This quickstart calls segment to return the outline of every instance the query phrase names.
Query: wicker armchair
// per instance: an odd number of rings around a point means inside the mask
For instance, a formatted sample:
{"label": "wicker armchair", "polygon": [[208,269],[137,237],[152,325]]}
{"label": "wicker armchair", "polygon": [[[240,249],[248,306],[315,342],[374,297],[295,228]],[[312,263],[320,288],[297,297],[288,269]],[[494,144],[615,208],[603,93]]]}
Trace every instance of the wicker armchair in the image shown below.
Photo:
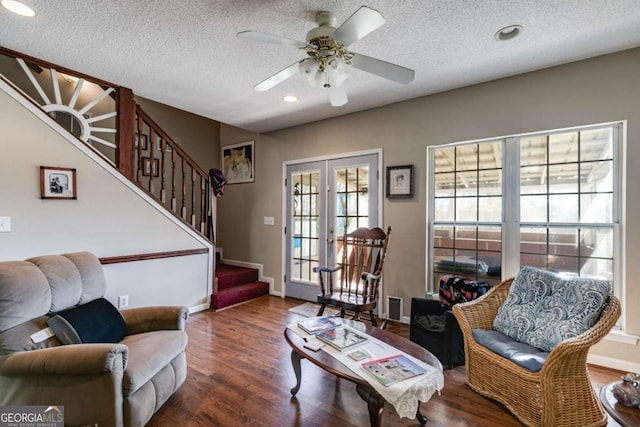
{"label": "wicker armchair", "polygon": [[601,340],[615,324],[621,313],[620,301],[614,296],[610,296],[608,302],[596,324],[585,333],[557,344],[549,354],[540,371],[532,372],[485,348],[473,340],[472,329],[491,330],[498,309],[506,299],[514,278],[502,282],[482,297],[474,301],[455,305],[453,311],[464,335],[466,376],[468,384],[474,391],[503,403],[520,421],[529,426],[606,426],[607,417],[590,383],[586,361],[589,348]]}

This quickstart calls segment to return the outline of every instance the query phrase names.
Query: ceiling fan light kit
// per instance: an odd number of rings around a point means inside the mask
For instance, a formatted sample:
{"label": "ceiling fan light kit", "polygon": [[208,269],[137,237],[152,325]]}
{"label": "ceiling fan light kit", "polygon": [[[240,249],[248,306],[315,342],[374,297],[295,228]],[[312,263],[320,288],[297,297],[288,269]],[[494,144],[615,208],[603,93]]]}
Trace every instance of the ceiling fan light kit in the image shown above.
{"label": "ceiling fan light kit", "polygon": [[335,107],[345,105],[348,101],[346,93],[340,86],[349,77],[348,68],[352,67],[403,84],[407,84],[414,80],[415,72],[407,68],[350,51],[346,47],[359,40],[385,23],[383,16],[377,11],[363,5],[336,30],[336,17],[330,12],[323,11],[316,13],[316,22],[318,26],[307,33],[306,43],[252,31],[244,31],[237,33],[238,37],[270,43],[291,46],[304,50],[308,57],[289,66],[254,86],[255,90],[266,91],[287,79],[299,73],[314,87],[328,89],[331,105]]}

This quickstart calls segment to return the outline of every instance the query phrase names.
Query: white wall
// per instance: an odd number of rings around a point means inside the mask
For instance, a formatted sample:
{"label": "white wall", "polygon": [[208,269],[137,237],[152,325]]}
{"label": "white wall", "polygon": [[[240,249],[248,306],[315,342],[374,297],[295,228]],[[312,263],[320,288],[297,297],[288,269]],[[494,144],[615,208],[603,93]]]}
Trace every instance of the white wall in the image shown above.
{"label": "white wall", "polygon": [[[105,257],[202,248],[211,248],[206,242],[189,233],[183,224],[158,210],[152,202],[125,180],[114,175],[111,167],[95,155],[86,155],[84,145],[71,142],[48,125],[2,90],[7,85],[0,81],[0,207],[0,216],[11,216],[11,233],[0,233],[0,260],[17,260],[39,255],[54,254],[77,251],[90,251],[99,257]],[[130,294],[130,306],[139,306],[163,304],[171,305],[178,304],[200,309],[207,304],[210,291],[210,261],[208,255],[194,255],[160,260],[105,265],[108,282],[107,297],[115,304],[118,295]],[[77,200],[40,200],[40,169],[41,165],[77,168]]]}

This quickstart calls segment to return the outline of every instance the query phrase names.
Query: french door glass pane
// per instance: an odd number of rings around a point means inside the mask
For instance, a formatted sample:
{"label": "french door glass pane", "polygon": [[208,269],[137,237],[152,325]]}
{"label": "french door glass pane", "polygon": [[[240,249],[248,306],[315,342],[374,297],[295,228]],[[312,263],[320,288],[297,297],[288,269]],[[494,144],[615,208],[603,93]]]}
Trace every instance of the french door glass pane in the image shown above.
{"label": "french door glass pane", "polygon": [[318,265],[319,257],[319,195],[318,191],[319,177],[319,172],[301,172],[292,174],[293,189],[292,200],[292,216],[293,232],[291,256],[290,263],[292,279],[307,281],[317,281],[317,274],[312,271],[313,267]]}
{"label": "french door glass pane", "polygon": [[336,193],[335,198],[337,208],[336,227],[336,236],[340,239],[345,232],[351,232],[358,228],[369,226],[369,166],[353,166],[345,168],[335,168]]}

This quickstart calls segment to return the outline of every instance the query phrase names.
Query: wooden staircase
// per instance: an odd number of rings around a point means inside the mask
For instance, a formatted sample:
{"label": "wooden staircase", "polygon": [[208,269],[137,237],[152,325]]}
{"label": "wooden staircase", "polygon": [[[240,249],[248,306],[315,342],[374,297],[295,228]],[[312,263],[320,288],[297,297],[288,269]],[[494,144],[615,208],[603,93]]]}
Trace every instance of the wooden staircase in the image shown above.
{"label": "wooden staircase", "polygon": [[[209,172],[199,166],[134,100],[134,94],[132,90],[79,72],[4,48],[0,47],[0,75],[5,76],[5,67],[10,71],[7,75],[23,75],[21,87],[11,82],[22,94],[49,114],[64,128],[110,163],[117,170],[186,225],[215,245],[213,233],[215,209],[211,200]],[[219,309],[255,298],[269,293],[269,284],[258,280],[258,270],[217,263],[211,305],[211,309]],[[100,95],[80,102],[79,93],[87,86]],[[76,80],[59,79],[59,75],[73,76]]]}
{"label": "wooden staircase", "polygon": [[269,284],[259,280],[257,269],[235,266],[218,262],[216,265],[215,275],[217,283],[217,290],[212,294],[211,301],[211,309],[220,309],[269,294]]}

